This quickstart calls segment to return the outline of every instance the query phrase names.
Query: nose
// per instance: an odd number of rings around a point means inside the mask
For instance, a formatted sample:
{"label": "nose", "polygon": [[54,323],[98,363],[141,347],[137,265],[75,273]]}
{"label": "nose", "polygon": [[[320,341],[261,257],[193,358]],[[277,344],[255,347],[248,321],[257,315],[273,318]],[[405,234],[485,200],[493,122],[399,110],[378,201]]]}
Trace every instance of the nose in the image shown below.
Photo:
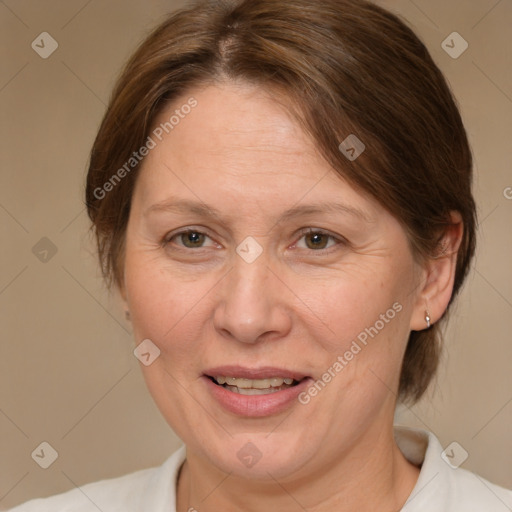
{"label": "nose", "polygon": [[292,323],[290,311],[286,304],[287,293],[283,284],[269,267],[267,261],[262,257],[251,263],[247,263],[240,258],[235,263],[234,268],[227,274],[219,291],[220,295],[215,310],[213,320],[215,329],[223,336],[245,343],[253,344],[264,339],[278,339],[289,333]]}

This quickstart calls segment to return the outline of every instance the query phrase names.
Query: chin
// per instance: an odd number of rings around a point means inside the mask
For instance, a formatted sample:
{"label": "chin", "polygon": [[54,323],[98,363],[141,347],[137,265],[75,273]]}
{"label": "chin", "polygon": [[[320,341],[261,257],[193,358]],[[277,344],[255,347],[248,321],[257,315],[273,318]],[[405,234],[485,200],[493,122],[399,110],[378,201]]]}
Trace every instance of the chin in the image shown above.
{"label": "chin", "polygon": [[305,450],[305,442],[299,438],[304,437],[298,433],[294,435],[288,431],[281,433],[277,432],[268,434],[271,430],[264,433],[244,433],[236,434],[228,440],[224,439],[216,445],[210,445],[209,449],[201,445],[201,450],[211,463],[224,472],[241,477],[265,481],[284,480],[300,471],[318,450],[313,448],[309,439],[309,449]]}

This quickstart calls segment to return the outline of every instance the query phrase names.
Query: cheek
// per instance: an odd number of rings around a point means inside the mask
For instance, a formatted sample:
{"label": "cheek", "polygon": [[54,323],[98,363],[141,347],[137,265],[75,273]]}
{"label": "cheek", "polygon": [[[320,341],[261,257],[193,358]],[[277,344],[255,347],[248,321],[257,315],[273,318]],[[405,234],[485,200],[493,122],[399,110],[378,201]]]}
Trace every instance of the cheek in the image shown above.
{"label": "cheek", "polygon": [[208,293],[214,284],[210,278],[203,277],[195,280],[183,278],[165,268],[161,263],[135,255],[127,255],[125,265],[125,284],[136,342],[148,338],[159,347],[162,355],[171,354],[180,358],[188,352],[194,351],[202,328],[202,320],[211,300]]}
{"label": "cheek", "polygon": [[304,302],[315,315],[317,319],[313,324],[328,335],[323,338],[324,348],[329,352],[347,349],[351,341],[358,338],[364,342],[365,336],[376,335],[376,331],[390,331],[389,327],[401,320],[397,310],[403,310],[401,294],[392,281],[392,277],[382,277],[383,275],[363,277],[359,275],[352,276],[346,275],[335,276],[318,285],[314,283],[306,283],[300,288],[296,288],[298,295],[305,298]]}
{"label": "cheek", "polygon": [[335,403],[356,404],[362,401],[379,401],[389,394],[389,390],[397,387],[403,355],[408,337],[410,310],[410,297],[405,273],[389,267],[386,272],[368,270],[364,276],[359,272],[329,280],[318,286],[303,287],[299,292],[308,298],[307,303],[318,319],[309,324],[310,334],[323,348],[322,362],[317,369],[323,372],[321,380],[329,381],[333,375],[336,382],[330,392]]}

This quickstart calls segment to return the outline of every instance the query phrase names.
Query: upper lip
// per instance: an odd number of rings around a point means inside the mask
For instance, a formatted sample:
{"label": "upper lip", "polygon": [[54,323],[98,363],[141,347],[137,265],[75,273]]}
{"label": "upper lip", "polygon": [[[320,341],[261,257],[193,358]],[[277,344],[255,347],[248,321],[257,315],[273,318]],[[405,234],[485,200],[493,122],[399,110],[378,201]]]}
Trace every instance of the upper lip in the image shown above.
{"label": "upper lip", "polygon": [[204,374],[210,377],[220,376],[251,379],[266,379],[274,377],[291,378],[297,381],[299,381],[308,376],[307,375],[298,371],[268,366],[256,368],[252,368],[235,365],[224,365],[205,370]]}

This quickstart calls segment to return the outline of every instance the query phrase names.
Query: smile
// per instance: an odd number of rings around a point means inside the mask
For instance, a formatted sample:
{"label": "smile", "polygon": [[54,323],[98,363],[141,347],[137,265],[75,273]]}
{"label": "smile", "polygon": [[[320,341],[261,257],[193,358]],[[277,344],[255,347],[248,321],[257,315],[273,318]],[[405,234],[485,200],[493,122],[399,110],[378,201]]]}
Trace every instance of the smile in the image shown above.
{"label": "smile", "polygon": [[291,378],[274,377],[263,379],[251,379],[231,377],[221,376],[216,376],[213,379],[217,384],[232,392],[245,395],[260,395],[274,393],[292,387],[299,382]]}
{"label": "smile", "polygon": [[214,401],[224,409],[238,416],[253,417],[261,417],[281,413],[298,402],[297,397],[311,382],[311,378],[299,373],[277,368],[269,368],[251,369],[231,366],[212,369],[208,370],[203,376],[203,381],[206,385],[209,392]]}

